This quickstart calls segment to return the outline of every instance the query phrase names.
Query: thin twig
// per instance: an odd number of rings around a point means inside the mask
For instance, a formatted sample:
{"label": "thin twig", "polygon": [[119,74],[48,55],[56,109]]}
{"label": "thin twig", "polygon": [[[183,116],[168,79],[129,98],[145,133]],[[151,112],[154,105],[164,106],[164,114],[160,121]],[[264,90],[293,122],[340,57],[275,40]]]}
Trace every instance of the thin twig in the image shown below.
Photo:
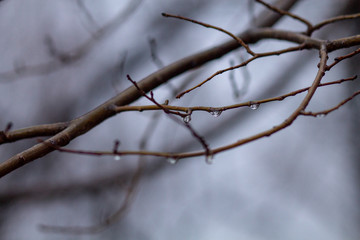
{"label": "thin twig", "polygon": [[[128,74],[127,76],[128,80],[134,84],[134,85],[142,95],[152,102],[157,106],[163,110],[171,119],[180,124],[183,124],[197,140],[198,140],[205,150],[206,154],[206,156],[208,156],[212,155],[209,146],[203,137],[196,132],[194,128],[190,125],[190,121],[192,112],[191,109],[185,114],[179,112],[166,109],[165,107],[157,102],[153,96],[153,92],[151,90],[150,93],[150,97],[139,87],[135,81],[134,82]],[[181,121],[177,118],[174,118],[173,115],[177,115],[182,117],[185,121]]]}
{"label": "thin twig", "polygon": [[[166,105],[162,104],[160,108],[158,105],[128,106],[119,106],[114,109],[117,113],[131,111],[136,111],[141,112],[146,111],[163,110],[164,108],[168,110],[182,112],[186,113],[191,110],[193,112],[200,111],[207,112],[212,113],[210,112],[218,111],[222,112],[227,110],[236,109],[242,107],[249,107],[254,104],[258,104],[258,105],[271,102],[277,101],[281,101],[289,97],[294,96],[301,93],[309,90],[309,87],[299,89],[286,94],[275,97],[258,100],[254,101],[249,101],[236,104],[219,107],[200,106],[182,107],[183,106]],[[320,84],[319,87],[322,87],[336,84],[340,84],[344,82],[349,81],[356,80],[357,76],[347,78]]]}
{"label": "thin twig", "polygon": [[150,91],[150,97],[141,89],[135,81],[133,81],[129,75],[127,75],[127,79],[131,82],[142,95],[150,101],[152,102],[166,113],[169,114],[177,115],[184,118],[184,117],[188,116],[188,114],[184,114],[176,111],[172,111],[165,108],[159,103],[154,99],[153,93],[154,92]]}
{"label": "thin twig", "polygon": [[350,58],[360,53],[360,48],[358,48],[358,49],[348,54],[338,57],[335,58],[333,63],[329,65],[328,65],[326,69],[329,70],[341,61],[345,59]]}
{"label": "thin twig", "polygon": [[238,42],[241,46],[243,46],[250,55],[254,56],[255,54],[245,42],[240,38],[228,31],[222,28],[212,25],[205,23],[192,19],[181,16],[174,15],[165,13],[162,13],[162,16],[166,17],[170,17],[179,19],[191,22],[197,24],[198,24],[207,28],[211,28],[222,32],[228,35]]}
{"label": "thin twig", "polygon": [[321,28],[326,25],[334,23],[340,21],[351,19],[360,18],[360,13],[356,13],[356,14],[343,15],[334,17],[323,21],[317,24],[312,27],[312,32],[313,32]]}
{"label": "thin twig", "polygon": [[338,109],[342,106],[346,104],[346,103],[350,101],[358,95],[360,94],[360,90],[356,92],[351,96],[345,99],[335,106],[326,110],[315,112],[306,111],[300,113],[303,115],[308,116],[318,117],[316,116],[324,116],[331,112],[332,112]]}
{"label": "thin twig", "polygon": [[290,17],[294,19],[299,21],[307,26],[308,32],[313,28],[313,25],[307,20],[297,15],[284,10],[278,8],[265,2],[261,0],[254,0],[257,2],[263,5],[269,9],[282,15],[285,15]]}
{"label": "thin twig", "polygon": [[297,51],[303,49],[306,45],[307,44],[303,43],[301,45],[294,47],[287,48],[282,50],[275,51],[263,53],[259,53],[238,65],[223,69],[216,72],[206,79],[200,83],[193,87],[187,90],[182,92],[175,97],[177,98],[181,98],[181,97],[197,88],[201,87],[204,84],[212,79],[216,76],[235,69],[240,68],[245,66],[256,59],[262,57],[277,55],[279,55],[290,52]]}

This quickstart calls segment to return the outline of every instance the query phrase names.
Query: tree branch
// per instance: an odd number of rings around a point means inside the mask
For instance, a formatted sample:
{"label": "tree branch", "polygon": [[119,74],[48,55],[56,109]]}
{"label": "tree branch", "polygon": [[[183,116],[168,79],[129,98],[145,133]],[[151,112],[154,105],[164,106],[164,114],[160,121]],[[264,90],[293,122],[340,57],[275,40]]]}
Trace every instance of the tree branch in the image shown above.
{"label": "tree branch", "polygon": [[[132,86],[113,98],[107,101],[92,111],[72,121],[68,127],[45,141],[58,146],[65,146],[73,139],[85,133],[105,120],[117,113],[114,110],[115,106],[119,106],[126,105],[138,99],[141,95],[134,86]],[[148,76],[138,83],[140,88],[147,92],[166,82],[173,77],[178,75],[190,69],[200,66],[205,63],[220,57],[233,50],[239,47],[237,41],[230,41],[216,47],[185,58],[174,63]],[[26,164],[47,154],[55,150],[47,144],[40,143],[10,158],[0,164],[0,177],[5,175]],[[269,27],[282,17],[274,14],[264,15],[259,19],[259,27]],[[245,32],[239,35],[244,41],[250,43],[255,42],[262,39],[249,32]],[[279,2],[287,9],[297,2],[293,0]]]}

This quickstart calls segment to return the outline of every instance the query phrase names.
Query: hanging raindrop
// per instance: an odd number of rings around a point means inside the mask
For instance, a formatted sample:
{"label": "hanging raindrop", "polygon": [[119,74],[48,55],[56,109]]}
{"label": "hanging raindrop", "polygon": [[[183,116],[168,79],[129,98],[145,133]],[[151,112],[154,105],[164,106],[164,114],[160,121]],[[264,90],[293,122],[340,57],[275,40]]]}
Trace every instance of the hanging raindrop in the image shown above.
{"label": "hanging raindrop", "polygon": [[253,110],[257,110],[259,108],[260,104],[256,103],[251,103],[249,107]]}
{"label": "hanging raindrop", "polygon": [[183,120],[185,123],[189,123],[191,120],[191,115],[186,115],[183,119]]}
{"label": "hanging raindrop", "polygon": [[210,154],[206,156],[205,162],[210,165],[213,164],[214,160],[214,155],[212,154]]}
{"label": "hanging raindrop", "polygon": [[219,117],[221,115],[222,111],[220,110],[212,109],[210,112],[211,115],[215,117]]}
{"label": "hanging raindrop", "polygon": [[115,161],[117,161],[121,160],[121,156],[119,155],[115,155],[114,158]]}
{"label": "hanging raindrop", "polygon": [[176,158],[170,157],[166,159],[167,162],[173,165],[177,163],[178,161],[178,159]]}
{"label": "hanging raindrop", "polygon": [[189,108],[186,113],[187,114],[183,117],[183,121],[186,123],[189,123],[191,120],[192,109]]}
{"label": "hanging raindrop", "polygon": [[325,116],[325,114],[321,113],[323,114],[317,114],[316,117],[319,118],[324,118]]}

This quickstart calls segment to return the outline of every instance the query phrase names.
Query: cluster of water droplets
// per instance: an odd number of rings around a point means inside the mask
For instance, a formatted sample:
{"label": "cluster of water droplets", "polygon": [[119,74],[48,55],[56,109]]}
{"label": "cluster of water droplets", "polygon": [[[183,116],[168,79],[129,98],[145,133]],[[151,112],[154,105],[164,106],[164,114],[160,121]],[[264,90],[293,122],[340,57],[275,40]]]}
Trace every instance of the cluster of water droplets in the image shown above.
{"label": "cluster of water droplets", "polygon": [[317,114],[316,117],[319,118],[324,118],[325,116],[325,114],[321,113],[322,114]]}

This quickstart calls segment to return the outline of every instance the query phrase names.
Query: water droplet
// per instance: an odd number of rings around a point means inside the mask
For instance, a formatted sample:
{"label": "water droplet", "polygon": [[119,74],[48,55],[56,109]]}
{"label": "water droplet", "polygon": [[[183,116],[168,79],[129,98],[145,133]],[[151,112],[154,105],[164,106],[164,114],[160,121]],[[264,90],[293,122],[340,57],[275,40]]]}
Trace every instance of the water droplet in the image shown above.
{"label": "water droplet", "polygon": [[214,160],[214,155],[212,154],[210,154],[206,156],[205,162],[210,165],[213,164]]}
{"label": "water droplet", "polygon": [[325,114],[317,114],[316,117],[319,118],[324,118],[325,116]]}
{"label": "water droplet", "polygon": [[121,156],[119,155],[115,155],[114,158],[115,161],[117,161],[121,160]]}
{"label": "water droplet", "polygon": [[259,108],[260,104],[256,103],[251,103],[249,107],[253,110],[257,110]]}
{"label": "water droplet", "polygon": [[185,123],[189,123],[191,120],[191,114],[186,115],[183,119],[183,120]]}
{"label": "water droplet", "polygon": [[177,163],[178,161],[178,159],[176,158],[170,157],[166,159],[167,162],[173,165]]}
{"label": "water droplet", "polygon": [[211,115],[215,117],[219,117],[221,115],[222,111],[220,110],[212,109],[210,112]]}

